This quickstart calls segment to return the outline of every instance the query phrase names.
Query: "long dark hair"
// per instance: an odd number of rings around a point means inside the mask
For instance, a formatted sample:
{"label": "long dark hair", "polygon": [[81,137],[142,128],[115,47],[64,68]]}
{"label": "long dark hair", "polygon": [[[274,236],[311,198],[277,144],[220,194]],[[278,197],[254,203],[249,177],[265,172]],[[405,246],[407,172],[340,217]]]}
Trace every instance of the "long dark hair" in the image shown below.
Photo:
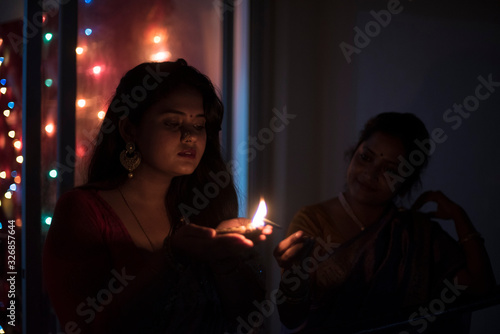
{"label": "long dark hair", "polygon": [[[401,140],[405,150],[405,156],[404,158],[408,160],[410,153],[423,150],[416,144],[416,140],[421,143],[429,140],[429,134],[423,122],[415,115],[411,113],[385,112],[377,115],[369,119],[360,133],[356,146],[345,153],[350,161],[353,157],[355,152],[362,143],[370,138],[374,134],[378,132],[384,133],[395,137]],[[421,184],[421,174],[428,164],[429,156],[422,152],[423,161],[413,166],[415,171],[407,176],[395,195],[404,196],[410,194],[412,189]]]}
{"label": "long dark hair", "polygon": [[[96,140],[94,151],[89,164],[87,186],[112,189],[123,183],[127,177],[127,170],[120,164],[119,155],[125,147],[125,143],[118,129],[119,121],[126,117],[134,124],[138,125],[147,110],[154,104],[181,86],[193,88],[202,94],[204,112],[206,119],[206,128],[207,138],[205,150],[200,162],[193,174],[173,178],[165,200],[168,213],[174,227],[183,218],[203,226],[214,227],[222,220],[236,217],[238,212],[238,200],[232,177],[222,157],[219,136],[223,114],[223,106],[210,79],[182,59],[173,62],[143,63],[128,71],[121,80],[110,103]],[[203,194],[208,183],[212,183],[218,186],[216,196]],[[195,203],[195,197],[201,194],[208,200],[201,206]],[[224,184],[220,185],[214,182],[214,175],[224,175]]]}

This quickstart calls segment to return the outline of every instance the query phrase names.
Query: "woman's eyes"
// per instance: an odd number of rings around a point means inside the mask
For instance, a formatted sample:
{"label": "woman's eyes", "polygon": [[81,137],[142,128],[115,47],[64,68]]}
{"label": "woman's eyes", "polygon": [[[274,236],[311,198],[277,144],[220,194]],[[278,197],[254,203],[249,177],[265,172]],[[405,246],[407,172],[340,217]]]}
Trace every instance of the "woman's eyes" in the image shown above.
{"label": "woman's eyes", "polygon": [[359,156],[361,159],[361,160],[365,161],[369,161],[371,160],[369,156],[368,155],[364,153],[360,153]]}
{"label": "woman's eyes", "polygon": [[[164,121],[164,123],[167,127],[171,129],[178,130],[183,126],[183,123],[181,121],[175,120],[168,120]],[[200,124],[196,124],[192,125],[192,128],[196,131],[201,131],[205,129],[205,123],[198,123]]]}
{"label": "woman's eyes", "polygon": [[170,128],[179,128],[181,124],[179,121],[174,121],[168,120],[164,122],[165,125]]}

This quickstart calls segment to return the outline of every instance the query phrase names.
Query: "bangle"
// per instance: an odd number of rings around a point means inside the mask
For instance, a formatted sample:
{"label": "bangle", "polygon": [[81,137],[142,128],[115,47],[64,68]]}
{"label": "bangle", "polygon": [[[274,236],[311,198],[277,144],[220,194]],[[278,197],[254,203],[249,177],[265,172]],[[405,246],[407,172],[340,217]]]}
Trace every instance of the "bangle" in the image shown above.
{"label": "bangle", "polygon": [[469,241],[476,239],[480,240],[480,241],[484,242],[484,240],[481,235],[481,234],[477,232],[474,232],[469,234],[460,240],[459,239],[459,244],[462,245]]}

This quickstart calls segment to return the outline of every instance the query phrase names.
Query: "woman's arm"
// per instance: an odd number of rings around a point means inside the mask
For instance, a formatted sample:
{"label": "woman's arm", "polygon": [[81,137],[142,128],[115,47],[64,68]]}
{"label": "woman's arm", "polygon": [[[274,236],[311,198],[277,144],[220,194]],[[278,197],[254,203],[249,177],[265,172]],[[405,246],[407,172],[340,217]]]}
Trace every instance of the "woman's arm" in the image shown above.
{"label": "woman's arm", "polygon": [[428,213],[429,216],[440,219],[450,219],[454,221],[455,227],[458,237],[458,241],[464,251],[466,263],[466,267],[457,273],[458,284],[468,286],[467,293],[474,295],[484,295],[493,289],[496,283],[490,261],[484,245],[484,240],[475,228],[464,209],[452,201],[440,191],[429,191],[422,194],[413,205],[413,209],[418,209],[428,202],[434,202],[438,204],[435,212]]}
{"label": "woman's arm", "polygon": [[301,328],[306,322],[309,314],[309,310],[311,302],[310,295],[310,291],[314,273],[304,275],[303,271],[299,269],[304,258],[309,255],[314,244],[314,240],[311,236],[319,234],[312,226],[313,225],[306,211],[300,210],[294,217],[288,229],[287,237],[278,244],[274,251],[274,256],[278,264],[282,270],[280,285],[280,290],[281,299],[278,305],[281,323],[287,328],[292,330]]}

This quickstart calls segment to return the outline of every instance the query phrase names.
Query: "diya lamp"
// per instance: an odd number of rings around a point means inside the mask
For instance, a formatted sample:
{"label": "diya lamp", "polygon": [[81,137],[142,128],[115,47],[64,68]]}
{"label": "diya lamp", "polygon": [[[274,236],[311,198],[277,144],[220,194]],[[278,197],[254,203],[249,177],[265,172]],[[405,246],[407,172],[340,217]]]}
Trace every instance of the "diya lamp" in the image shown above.
{"label": "diya lamp", "polygon": [[267,215],[267,207],[265,201],[261,198],[259,205],[251,223],[235,227],[225,228],[216,230],[218,235],[225,234],[234,233],[243,234],[245,237],[250,238],[259,236],[266,225],[266,223],[272,225],[279,227],[278,225],[264,217]]}

